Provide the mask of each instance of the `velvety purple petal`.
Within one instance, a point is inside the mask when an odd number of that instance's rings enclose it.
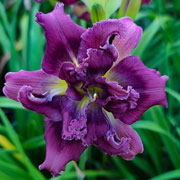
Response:
[[[139,136],[135,130],[133,130],[131,126],[126,124],[125,124],[117,119],[115,119],[112,117],[111,121],[118,137],[121,139],[122,138],[129,138],[130,140],[129,146],[129,150],[127,154],[125,154],[121,155],[122,158],[128,160],[132,160],[135,156],[135,155],[143,152],[143,145],[141,140]]]
[[[136,91],[130,86],[128,86],[126,91],[127,95],[127,98],[121,99],[123,98],[117,98],[115,94],[115,98],[114,96],[109,96],[106,100],[107,104],[105,104],[104,108],[108,111],[114,113],[112,114],[116,117],[124,116],[123,115],[130,110],[135,109],[136,109],[137,105],[138,105],[138,101],[140,97],[139,93]]]
[[[101,148],[101,150],[110,155],[120,155],[123,159],[127,160],[131,160],[134,159],[135,155],[136,155],[143,152],[143,147],[142,142],[140,138],[136,132],[128,125],[126,125],[118,120],[115,121],[118,121],[114,127],[117,134],[110,136],[106,138],[102,138],[95,142],[95,146],[96,145]]]
[[[59,74],[60,79],[62,79],[66,81],[67,82],[69,83],[67,84],[73,84],[78,82],[76,81],[78,81],[76,77],[77,75],[75,71],[76,66],[75,65],[74,63],[69,62],[66,62],[62,63]]]
[[[116,47],[119,54],[119,60],[120,60],[130,55],[131,55],[132,51],[135,49],[139,42],[141,38],[142,34],[142,28],[136,25],[132,20],[132,19],[125,17],[126,18],[122,18],[121,21],[124,26],[126,29],[126,36],[123,38],[119,37],[121,36],[116,36],[113,41],[114,46]]]
[[[153,0],[142,0],[141,4],[148,4]]]
[[[55,76],[47,74],[41,70],[35,71],[24,71],[22,70],[18,72],[11,72],[6,74],[5,78],[6,82],[3,91],[6,96],[14,100],[18,101],[17,98],[19,90],[25,85],[30,86],[32,87],[35,93],[43,94],[47,92],[58,87],[64,88],[63,87],[65,83],[65,82],[61,80]]]
[[[68,86],[68,88],[66,92],[67,97],[68,97],[73,100],[78,101],[82,100],[83,96],[86,95],[87,95],[87,93],[79,88],[78,87],[79,85],[75,86]]]
[[[133,99],[136,98],[135,92],[139,93],[139,97],[137,101],[135,102],[137,103],[135,108],[130,108],[125,112],[120,114],[116,113],[114,114],[115,118],[119,118],[122,121],[127,124],[131,124],[138,120],[139,120],[140,116],[149,108],[152,106],[157,105],[162,105],[166,107],[167,107],[167,101],[165,92],[165,88],[166,82],[168,78],[167,76],[160,76],[160,74],[157,70],[147,68],[138,57],[134,56],[130,56],[120,61],[109,73],[109,80],[112,81],[117,81],[123,88],[127,89],[128,86],[130,86],[136,91],[131,93],[135,94],[133,95]],[[113,103],[117,103],[115,104],[122,103],[120,101],[112,102]]]
[[[46,157],[44,162],[39,166],[40,170],[45,169],[49,170],[53,175],[55,177],[59,176],[60,175],[60,171],[64,171],[65,169],[66,164],[70,161],[75,160],[76,162],[79,158],[81,154],[85,149],[86,147],[82,145],[83,144],[79,141],[74,140],[70,141],[63,140],[61,137],[62,129],[62,122],[54,122],[51,120],[47,118],[45,120],[45,130],[46,150]]]
[[[79,0],[62,0],[60,1],[67,5],[70,5],[75,3]]]
[[[81,79],[86,79],[84,80],[90,79],[95,77],[104,75],[112,66],[114,61],[116,61],[118,58],[118,54],[116,50],[113,46],[109,45],[107,45],[103,47],[103,50],[93,49],[89,48],[87,51],[87,55],[89,56],[85,59],[84,60],[76,70],[79,75],[80,77],[81,75]]]
[[[101,150],[110,155],[119,155],[123,156],[127,155],[130,151],[129,152],[130,147],[130,143],[131,139],[128,137],[118,136],[118,135],[112,125],[110,121],[110,120],[105,112],[102,112],[105,114],[102,116],[106,117],[106,119],[109,123],[108,122],[109,126],[110,127],[102,128],[103,126],[100,124],[105,121],[103,119],[103,121],[99,123],[99,127],[102,127],[100,128],[93,128],[95,132],[96,130],[96,129],[104,133],[96,139],[95,140],[93,143],[94,145],[98,146]],[[93,118],[96,119],[95,115]]]
[[[102,137],[98,139],[98,140],[94,142],[94,145],[98,146],[103,152],[112,156],[117,155],[119,155],[123,157],[124,156],[129,153],[130,139],[128,138],[123,138],[119,139],[116,135],[110,135],[107,137]]]
[[[101,90],[98,94],[98,98],[97,98],[96,102],[103,106],[105,106],[109,101],[114,100],[122,100],[120,101],[127,100],[129,97],[131,92],[129,91],[131,90],[130,87],[126,89],[122,89],[124,88],[117,83],[119,82],[113,81],[108,81],[108,78],[102,77],[97,77],[99,78],[95,78],[91,83],[93,84],[93,86],[101,88]]]
[[[96,49],[100,49],[106,45],[107,44],[111,44],[111,42],[110,42],[113,35],[117,34],[118,35],[123,39],[126,34],[126,28],[124,24],[123,23],[122,19],[118,20],[112,19],[107,19],[109,20],[104,20],[93,25],[93,27],[84,32],[81,37],[82,39],[80,46],[78,57],[78,60],[81,62],[86,58],[88,57],[87,51],[89,48]]]
[[[71,139],[80,140],[81,138],[81,141],[86,134],[87,132],[87,111],[89,107],[89,101],[88,97],[85,97],[81,100],[83,101],[75,101],[67,97],[63,97],[60,104],[62,111],[62,117],[63,125],[62,134],[62,138],[65,140],[73,140]]]
[[[76,17],[80,19],[84,19],[86,21],[91,22],[91,17],[87,7],[83,4],[81,3],[77,3],[73,5],[73,12]]]
[[[68,83],[68,87],[66,91],[66,95],[70,98],[74,100],[80,101],[85,94],[88,94],[79,87],[82,85],[82,76],[85,76],[85,68],[80,68],[78,71],[74,63],[68,62],[64,62],[61,67],[60,70],[59,77],[64,80]]]
[[[75,3],[79,0],[58,0],[60,1],[67,5],[70,5]],[[34,0],[39,3],[40,3],[46,0]]]
[[[42,66],[43,69],[46,73],[55,75],[59,75],[60,68],[63,62],[70,61],[76,62],[76,58],[78,53],[78,51],[80,44],[80,38],[81,34],[86,30],[84,28],[79,26],[72,21],[69,15],[66,15],[64,12],[63,4],[61,4],[57,3],[55,8],[51,13],[45,14],[38,12],[36,15],[37,19],[36,21],[41,25],[42,25],[45,31],[45,35],[47,42],[46,46],[45,55],[43,59]]]
[[[84,146],[88,146],[98,139],[99,137],[106,136],[107,132],[111,129],[111,124],[108,118],[103,112],[101,106],[97,105],[97,104],[87,97],[84,97],[81,102],[77,101],[74,101],[65,97],[61,99],[61,106],[63,118],[62,121],[63,122],[62,137],[65,140],[70,140],[74,139],[77,140],[81,140]]]
[[[89,109],[87,113],[87,133],[82,141],[83,141],[83,144],[87,146],[91,144],[98,139],[105,136],[112,127],[111,128],[111,124],[107,116],[103,111],[101,106],[97,105],[96,103],[92,103],[89,108]]]
[[[18,97],[18,101],[21,102],[24,107],[28,109],[44,115],[49,118],[53,119],[55,121],[60,121],[62,120],[61,111],[59,104],[61,99],[61,96],[56,96],[52,98],[53,99],[49,101],[49,98],[48,93],[44,94],[45,95],[41,94],[34,93],[34,91],[32,87],[31,86],[27,86],[25,85],[19,90]]]

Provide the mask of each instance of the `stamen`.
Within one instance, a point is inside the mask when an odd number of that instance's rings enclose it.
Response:
[[[98,93],[94,93],[93,96],[92,101],[93,103],[96,99],[98,95],[96,94]]]

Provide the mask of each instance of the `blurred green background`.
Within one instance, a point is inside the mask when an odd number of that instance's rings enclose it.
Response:
[[[138,131],[144,145],[144,153],[138,156],[132,161],[125,161],[118,157],[111,157],[102,153],[98,148],[91,146],[85,151],[76,166],[72,161],[68,165],[65,172],[63,172],[61,177],[56,178],[57,180],[80,179],[84,177],[88,180],[115,180],[126,179],[130,180],[141,179],[161,180],[168,179],[180,179],[180,86],[180,0],[155,0],[149,5],[143,6],[135,21],[139,25],[143,27],[144,33],[141,41],[139,45],[132,54],[140,56],[144,63],[150,68],[154,68],[160,71],[162,75],[168,74],[169,78],[166,89],[169,106],[168,110],[158,106],[154,107],[149,110],[142,116],[141,120],[133,124],[133,128]],[[0,91],[0,180],[36,180],[55,179],[46,171],[39,172],[38,167],[43,161],[45,157],[45,142],[43,138],[44,128],[44,122],[42,116],[24,109],[20,104],[4,97],[2,91]],[[53,2],[45,2],[41,5],[37,4],[30,0],[0,0],[0,89],[2,89],[4,82],[4,74],[10,71],[29,70],[39,70],[44,51],[45,41],[42,28],[35,21],[35,14],[39,9],[43,12],[50,12],[53,8]],[[75,22],[86,27],[91,26],[91,24],[77,18],[72,15],[72,7],[70,6],[65,8]],[[116,17],[117,13],[112,16]]]

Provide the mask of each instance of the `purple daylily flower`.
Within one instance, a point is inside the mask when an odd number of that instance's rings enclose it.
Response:
[[[82,19],[86,21],[91,22],[91,16],[89,12],[89,9],[82,3],[78,3],[78,2],[74,4],[73,7],[73,12],[76,17],[80,19]]]
[[[142,0],[141,4],[148,4],[153,0]]]
[[[60,1],[67,5],[70,5],[75,3],[79,0],[58,0]],[[39,3],[40,3],[46,0],[34,0]]]
[[[130,18],[123,18],[118,20],[112,19],[102,21],[97,23],[91,28],[86,29],[75,24],[64,12],[63,4],[57,4],[55,8],[51,13],[45,14],[38,12],[36,15],[37,21],[44,29],[47,42],[45,53],[42,63],[42,70],[30,72],[26,71],[6,74],[6,84],[3,90],[5,95],[14,100],[21,102],[24,107],[41,114],[45,115],[45,125],[46,157],[39,169],[48,169],[54,176],[58,176],[60,171],[65,170],[65,165],[72,160],[78,160],[82,152],[91,144],[97,146],[110,155],[120,155],[123,159],[130,160],[134,158],[136,154],[143,152],[143,146],[141,140],[137,133],[132,129],[130,125],[139,119],[142,114],[149,108],[154,105],[162,105],[167,107],[165,91],[164,92],[167,76],[161,76],[156,70],[148,69],[137,56],[131,56],[131,53],[138,44],[142,34],[142,29],[135,24]]]
[[[79,0],[59,0],[65,4],[70,5],[75,3]]]
[[[91,22],[91,16],[88,9],[83,3],[79,2],[77,1],[79,0],[62,0],[60,1],[67,5],[73,5],[73,13],[77,18],[82,19],[86,21]],[[46,0],[34,0],[38,3],[41,3]]]

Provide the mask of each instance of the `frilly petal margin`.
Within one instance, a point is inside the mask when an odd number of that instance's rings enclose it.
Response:
[[[85,59],[84,60],[76,70],[77,74],[79,75],[81,79],[86,80],[92,79],[92,78],[104,75],[112,66],[114,61],[115,62],[118,58],[118,54],[115,47],[110,45],[105,45],[102,50],[88,48],[87,53],[88,57]]]
[[[108,113],[111,116],[107,115],[110,119],[112,124],[115,131],[115,135],[108,138],[102,138],[95,142],[96,145],[100,148],[106,153],[110,155],[120,155],[123,159],[127,160],[131,160],[138,154],[143,152],[143,145],[141,140],[136,131],[131,128],[131,126],[125,124],[117,119],[114,118],[112,114]]]
[[[81,35],[85,30],[86,29],[76,24],[71,20],[70,16],[65,14],[64,11],[64,5],[61,3],[57,3],[54,10],[48,14],[44,14],[40,12],[36,13],[36,17],[37,17],[36,21],[44,28],[45,32],[45,36],[47,41],[46,46],[45,55],[42,62],[42,67],[45,72],[49,74],[52,74],[58,76],[59,74],[60,68],[63,62],[69,61],[72,62],[76,62],[76,58],[78,53],[78,51],[80,44],[80,37]]]
[[[3,89],[4,94],[11,99],[18,101],[17,97],[18,95],[19,90],[25,85],[30,86],[33,88],[34,92],[41,94],[43,94],[49,91],[58,86],[59,87],[64,81],[61,80],[55,76],[47,74],[41,70],[35,71],[26,71],[22,70],[18,72],[11,72],[6,74],[5,79],[6,81],[5,86]]]
[[[84,97],[81,101],[75,101],[67,97],[63,97],[61,100],[61,104],[60,104],[62,111],[62,119],[63,123],[62,132],[62,138],[65,140],[74,140],[72,139],[78,140],[82,140],[86,134],[87,132],[87,124],[86,126],[87,120],[87,113],[89,106],[89,101],[88,97]]]
[[[48,98],[48,93],[44,94],[45,95],[34,93],[32,92],[34,91],[33,88],[30,86],[28,86],[24,85],[19,91],[18,96],[18,101],[21,102],[24,107],[28,109],[36,112],[40,114],[42,114],[49,118],[53,119],[55,121],[60,121],[62,120],[60,107],[59,104],[60,101],[62,97],[60,96],[55,96],[50,102]]]
[[[124,138],[130,138],[129,149],[128,153],[124,154],[121,155],[122,158],[126,160],[130,160],[134,159],[134,157],[138,154],[142,153],[143,151],[143,145],[141,140],[139,136],[135,130],[129,125],[125,124],[121,121],[119,119],[115,119],[113,115],[110,113],[108,113],[108,117],[109,117],[117,135],[119,139]]]
[[[97,23],[93,25],[93,27],[88,29],[82,34],[81,39],[82,39],[81,42],[79,50],[78,59],[78,60],[80,63],[88,56],[87,51],[89,48],[96,49],[100,49],[103,47],[107,44],[111,44],[111,37],[116,34],[120,36],[120,38],[125,38],[127,32],[126,32],[127,30],[122,20],[108,19],[109,20],[104,20]]]
[[[68,162],[73,160],[77,161],[82,153],[85,149],[86,147],[82,145],[82,143],[83,142],[74,140],[70,141],[64,140],[61,138],[62,126],[62,122],[54,122],[53,120],[46,118],[45,119],[45,131],[46,151],[46,156],[45,160],[39,167],[40,170],[46,169],[50,171],[53,175],[55,177],[59,176],[61,174],[58,172],[66,170],[65,169],[65,167]]]
[[[119,54],[119,60],[124,59],[122,58],[128,57],[137,46],[138,45],[142,35],[142,29],[141,27],[136,25],[130,18],[126,17],[125,18],[121,18],[121,21],[124,26],[126,29],[126,36],[123,38],[119,37],[121,36],[116,36],[113,41],[112,43],[116,48]]]
[[[129,125],[127,125],[117,119],[116,120],[116,124],[114,126],[116,132],[119,138],[126,137],[126,138],[130,138],[131,140],[130,139],[130,144],[128,153],[121,156],[122,158],[126,160],[130,160],[134,159],[134,157],[138,154],[142,153],[144,149],[143,146],[142,142],[139,136],[135,130],[133,130],[133,128]]]
[[[108,118],[104,112],[102,111],[102,107],[96,104],[97,103],[92,103],[89,108],[88,112],[87,113],[87,133],[83,140],[83,144],[87,146],[91,144],[95,141],[96,141],[100,138],[106,136],[107,132],[111,131],[112,130],[112,126]]]
[[[139,95],[140,96],[136,102],[137,103],[135,108],[129,109],[126,112],[122,113],[117,113],[119,112],[113,113],[114,116],[122,121],[127,124],[131,124],[138,120],[139,120],[140,116],[149,108],[152,106],[157,105],[162,105],[166,107],[168,106],[165,92],[165,88],[166,82],[168,78],[167,76],[160,76],[160,74],[157,70],[147,68],[138,57],[134,56],[130,56],[120,61],[115,67],[111,69],[109,73],[108,78],[110,81],[117,81],[122,87],[126,89],[128,86],[132,86],[132,87]],[[113,101],[108,103],[116,103],[117,105],[122,102],[120,101]],[[109,106],[108,111],[112,112],[111,111],[110,107],[114,107],[109,104]]]

